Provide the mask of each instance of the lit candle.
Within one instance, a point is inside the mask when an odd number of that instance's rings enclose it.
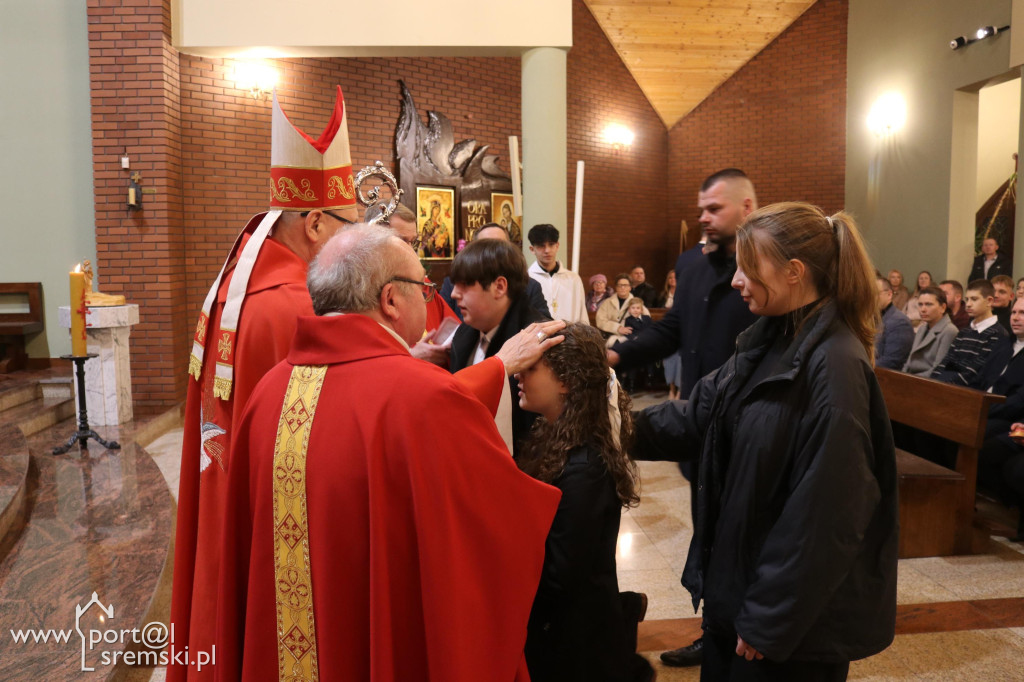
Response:
[[[72,355],[81,357],[87,355],[86,334],[85,273],[81,272],[80,263],[70,274],[70,305],[71,327]]]

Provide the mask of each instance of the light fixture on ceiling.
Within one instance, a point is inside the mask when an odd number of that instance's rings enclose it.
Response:
[[[614,123],[608,125],[603,132],[603,138],[606,143],[611,144],[614,149],[618,150],[630,147],[635,137],[633,132],[621,124]]]
[[[878,98],[872,106],[867,118],[867,123],[870,130],[880,137],[892,134],[902,128],[906,121],[906,104],[904,98],[898,93],[892,92],[885,94]]]
[[[277,71],[262,62],[245,60],[236,62],[234,80],[238,89],[248,91],[251,97],[256,100],[265,99],[277,84]]]
[[[979,28],[976,33],[976,40],[982,40],[989,37],[994,36],[1009,29],[1009,25],[1003,27],[987,26]]]

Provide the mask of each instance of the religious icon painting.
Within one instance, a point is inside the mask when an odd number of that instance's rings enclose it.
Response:
[[[417,229],[420,242],[418,254],[422,259],[431,260],[452,259],[455,251],[455,188],[416,186],[416,197]]]
[[[510,236],[512,241],[522,247],[522,239],[521,216],[514,215],[514,204],[513,195],[508,193],[491,192],[491,221],[500,225],[506,229]]]

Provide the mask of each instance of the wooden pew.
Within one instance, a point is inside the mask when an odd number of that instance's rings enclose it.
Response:
[[[974,548],[973,528],[978,452],[983,442],[989,407],[1004,401],[1004,397],[881,368],[875,369],[891,420],[952,441],[958,445],[955,472],[904,451],[897,450],[897,468],[899,479],[901,536],[899,556],[903,558],[971,553]]]
[[[3,349],[3,357],[0,357],[0,373],[4,373],[24,369],[27,363],[27,355],[24,349],[26,336],[41,331],[43,327],[42,288],[41,283],[0,283],[0,297],[23,299],[28,305],[28,312],[0,313],[0,345]]]

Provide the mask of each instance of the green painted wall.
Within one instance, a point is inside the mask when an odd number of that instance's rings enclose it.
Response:
[[[56,357],[70,352],[69,333],[58,325],[57,308],[69,303],[68,272],[79,260],[88,259],[95,263],[95,234],[92,167],[89,74],[86,3],[79,0],[0,0],[0,111],[0,205],[4,206],[0,223],[0,282],[42,281],[45,312],[45,330],[29,340],[28,350],[30,357]]]
[[[935,277],[965,278],[970,268],[977,169],[977,90],[989,80],[1003,76],[1009,69],[1009,35],[1002,34],[952,52],[948,44],[954,37],[972,33],[984,25],[1003,26],[1010,23],[1010,0],[965,1],[961,0],[850,0],[848,38],[846,204],[864,230],[877,266],[884,271],[898,267],[910,282],[919,270],[929,269]],[[888,91],[899,91],[907,101],[907,122],[903,130],[888,139],[879,139],[867,129],[866,119],[872,103]]]

